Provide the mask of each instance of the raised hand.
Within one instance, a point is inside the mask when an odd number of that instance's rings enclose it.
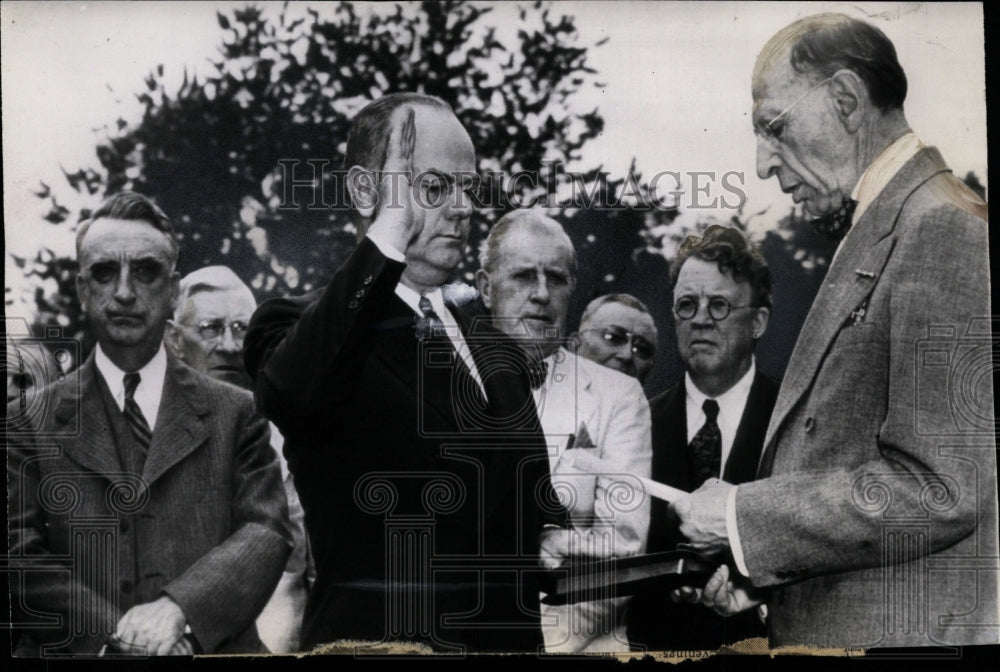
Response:
[[[378,184],[378,200],[371,232],[377,231],[400,252],[405,254],[409,246],[418,237],[424,218],[415,216],[415,206],[412,194],[413,168],[413,157],[416,138],[414,107],[407,105],[394,110],[391,129],[386,149],[386,157],[382,170],[377,174]]]

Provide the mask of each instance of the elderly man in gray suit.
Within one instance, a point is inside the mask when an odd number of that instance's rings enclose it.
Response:
[[[26,430],[7,434],[10,561],[23,571],[10,580],[15,623],[25,624],[15,651],[17,655],[100,654],[110,652],[149,655],[264,651],[253,622],[278,583],[291,547],[286,505],[277,458],[269,445],[267,421],[255,412],[251,394],[197,373],[164,350],[163,334],[178,297],[178,244],[169,220],[155,204],[139,194],[127,192],[110,197],[77,232],[77,252],[80,268],[77,287],[83,309],[98,345],[80,368],[44,389],[45,400]]]
[[[731,551],[732,567],[722,566],[702,590],[688,593],[725,614],[766,603],[771,646],[899,647],[993,643],[998,642],[996,461],[991,376],[990,297],[986,205],[949,172],[937,150],[923,145],[908,126],[903,110],[907,82],[890,41],[877,28],[843,15],[819,15],[800,20],[777,33],[759,54],[753,74],[753,119],[758,138],[758,174],[763,179],[776,176],[783,190],[819,220],[820,229],[843,238],[800,334],[771,418],[756,481],[734,486],[713,481],[673,504],[684,534],[702,551]]]
[[[244,337],[250,319],[257,305],[252,290],[227,266],[207,266],[192,272],[180,280],[180,297],[172,320],[168,322],[165,337],[166,347],[176,358],[208,376],[245,388],[249,388],[250,380],[242,362]],[[260,638],[272,653],[289,653],[297,651],[307,594],[315,573],[308,549],[303,510],[285,459],[282,453],[284,440],[277,428],[270,425],[270,444],[278,456],[284,490],[288,500],[290,528],[294,544],[281,580],[256,622]]]

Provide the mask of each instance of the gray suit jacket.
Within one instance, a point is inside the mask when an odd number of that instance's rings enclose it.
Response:
[[[988,235],[984,205],[950,173],[936,150],[929,147],[910,159],[856,223],[836,258],[802,328],[771,418],[757,480],[739,486],[736,502],[739,535],[753,584],[771,589],[768,602],[771,645],[801,644],[858,647],[950,645],[997,642],[997,486],[990,357]]]
[[[17,654],[96,653],[127,609],[168,594],[182,609],[203,652],[263,651],[253,623],[281,576],[290,547],[286,502],[276,456],[268,442],[268,423],[255,412],[250,394],[202,375],[169,356],[158,420],[141,474],[126,468],[129,454],[122,449],[132,436],[96,367],[93,354],[82,367],[48,389],[32,427],[8,436],[9,543],[12,562],[29,571],[12,577],[11,592],[18,622],[27,626]]]

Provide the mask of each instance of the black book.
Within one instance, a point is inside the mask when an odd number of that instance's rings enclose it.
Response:
[[[547,574],[542,583],[543,603],[555,605],[580,602],[632,595],[649,590],[670,590],[683,586],[703,587],[719,566],[720,560],[688,550],[677,550],[643,555],[578,562],[571,562]]]

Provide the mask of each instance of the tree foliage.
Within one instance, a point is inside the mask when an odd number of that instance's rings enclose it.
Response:
[[[490,8],[455,0],[362,10],[347,1],[317,10],[287,4],[276,18],[252,5],[217,14],[221,35],[220,55],[200,77],[186,75],[178,91],[168,90],[162,64],[153,68],[137,96],[145,110],[136,126],[121,119],[105,130],[95,149],[102,169],[65,173],[69,187],[81,193],[108,195],[130,188],[153,198],[171,216],[182,243],[181,274],[208,264],[226,263],[254,288],[260,299],[310,289],[324,282],[354,246],[353,224],[345,208],[326,207],[338,194],[335,171],[341,167],[350,120],[366,103],[389,92],[418,91],[437,96],[451,104],[476,145],[480,172],[487,176],[483,189],[491,189],[489,173],[538,172],[540,181],[520,189],[554,193],[557,187],[541,169],[543,160],[579,161],[583,144],[604,128],[598,111],[578,113],[572,109],[572,94],[583,86],[599,85],[587,61],[587,45],[580,45],[573,19],[538,1],[520,10],[516,44],[503,44],[489,21]],[[38,323],[67,325],[79,336],[80,314],[73,295],[60,279],[59,293],[38,297]],[[46,279],[63,276],[67,262],[43,250],[35,260],[18,260],[40,287]],[[37,194],[47,202],[46,222],[75,225],[90,213],[68,211],[47,188]],[[470,279],[475,245],[504,207],[477,212],[469,254],[460,269]],[[321,189],[290,189],[289,178],[305,181],[314,175],[310,160],[323,167]],[[292,171],[281,160],[299,161]],[[322,203],[312,204],[314,194],[322,194]]]

